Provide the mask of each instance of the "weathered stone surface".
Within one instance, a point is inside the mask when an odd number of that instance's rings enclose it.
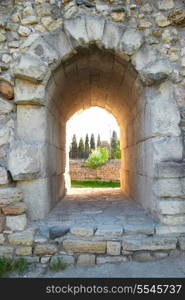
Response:
[[[5,219],[4,217],[0,216],[0,233],[3,232],[4,229]]]
[[[65,20],[64,25],[65,31],[78,43],[84,45],[82,44],[88,43],[89,40],[88,37],[85,24],[85,17],[83,16],[77,16],[77,17]]]
[[[123,25],[116,25],[115,23],[111,22],[106,22],[105,25],[103,37],[102,41],[102,45],[107,49],[111,49],[115,50],[118,45],[120,41],[120,40],[125,28]]]
[[[69,232],[70,228],[67,226],[59,225],[55,225],[57,226],[53,226],[49,228],[49,235],[50,239],[54,239],[64,236],[65,234]]]
[[[7,170],[4,168],[0,166],[0,185],[3,185],[8,183],[8,177]]]
[[[22,19],[21,21],[22,25],[26,26],[27,25],[31,25],[39,23],[38,22],[37,17],[33,15],[34,16],[28,16]]]
[[[157,25],[160,27],[165,27],[170,25],[171,23],[171,22],[165,15],[158,13],[156,16],[155,20]]]
[[[17,202],[19,203],[14,203],[9,205],[2,208],[2,211],[4,215],[11,215],[9,216],[13,215],[11,216],[15,215],[19,215],[23,213],[27,210],[26,204],[22,202]]]
[[[6,226],[13,231],[21,231],[25,229],[27,225],[27,219],[25,214],[21,214],[23,215],[13,216],[7,216],[6,219]]]
[[[122,39],[121,37],[121,39],[120,46],[122,50],[126,52],[126,54],[131,55],[141,47],[144,41],[143,33],[135,29],[129,28],[124,32]]]
[[[8,237],[9,243],[13,245],[32,246],[31,245],[33,244],[34,236],[34,230],[29,229],[18,233],[9,234]]]
[[[154,234],[154,224],[152,223],[145,222],[147,223],[130,223],[130,224],[128,223],[124,225],[124,233],[127,234],[143,234],[150,235]]]
[[[96,42],[98,45],[101,42],[103,35],[104,26],[105,20],[104,18],[94,15],[89,15],[87,16],[86,17],[86,22],[87,34],[90,42]]]
[[[164,178],[166,179],[161,179],[157,180],[154,188],[154,192],[159,196],[164,198],[169,197],[180,197],[178,198],[184,197],[184,178]]]
[[[185,200],[180,199],[176,199],[172,198],[174,199],[168,199],[160,200],[159,205],[159,213],[163,214],[167,214],[172,215],[181,214],[185,213]]]
[[[135,251],[138,250],[149,250],[153,251],[158,250],[166,250],[175,249],[176,247],[177,240],[175,237],[171,237],[165,236],[167,237],[162,236],[164,237],[157,237],[137,238],[124,238],[123,241],[122,246],[123,250]]]
[[[162,60],[160,60],[149,66],[140,71],[140,76],[143,82],[148,85],[151,85],[155,83],[159,83],[164,80],[171,74],[172,70],[172,69],[168,62],[167,61],[165,62]]]
[[[145,262],[150,261],[154,261],[156,260],[166,258],[164,257],[168,256],[168,253],[160,252],[159,254],[156,250],[156,252],[144,251],[136,251],[135,253],[134,251],[133,257],[132,257],[134,261]]]
[[[50,74],[47,63],[29,54],[25,54],[21,56],[20,60],[14,69],[14,73],[17,78],[21,78],[27,80],[29,80],[33,82],[40,82],[47,78]]]
[[[22,191],[17,188],[11,187],[7,187],[9,188],[1,188],[0,191],[0,205],[7,205],[11,203],[16,202],[23,200],[23,195]]]
[[[18,32],[21,36],[25,37],[29,36],[31,32],[30,28],[29,28],[25,26],[20,26],[18,30]]]
[[[1,256],[6,257],[12,257],[14,248],[9,246],[0,246],[0,257],[3,257]]]
[[[7,82],[3,81],[0,80],[0,93],[7,99],[13,99],[14,95],[14,90],[12,86]]]
[[[88,237],[93,236],[94,232],[94,228],[85,226],[86,227],[75,226],[71,228],[70,231],[73,234],[77,236],[84,237]]]
[[[15,249],[15,253],[16,255],[25,256],[33,254],[32,253],[32,247],[19,247]]]
[[[4,235],[2,234],[0,234],[0,245],[2,245],[4,243],[5,239]]]
[[[58,262],[58,260],[59,260],[67,264],[68,265],[74,265],[75,261],[74,256],[70,255],[64,255],[66,254],[60,255],[56,255],[58,254],[52,256],[50,261],[50,265],[54,265],[53,264]]]
[[[0,97],[0,115],[3,114],[7,114],[13,111],[14,107],[14,106],[13,104],[6,101]]]
[[[121,236],[123,232],[123,228],[121,226],[111,225],[113,226],[109,225],[101,225],[101,227],[100,225],[95,233],[96,236],[102,236],[106,237],[115,236]]]
[[[107,241],[107,254],[112,255],[120,255],[121,246],[120,242],[114,241]]]
[[[41,165],[38,145],[29,143],[21,142],[16,142],[12,147],[9,154],[9,159],[8,166],[14,180],[22,180],[38,178],[41,169]]]
[[[94,265],[95,263],[95,255],[91,254],[82,254],[78,256],[77,263],[79,265]]]
[[[105,253],[106,249],[106,242],[104,241],[88,241],[71,239],[67,239],[63,241],[63,246],[64,250],[72,252],[78,252],[95,253]]]
[[[156,165],[156,177],[161,178],[170,178],[185,177],[185,163],[171,162],[160,162],[160,163]]]
[[[43,244],[41,245],[36,245],[34,249],[34,254],[37,255],[51,255],[56,253],[58,249],[57,250],[57,246],[50,244]]]
[[[169,0],[163,1],[164,0],[159,0],[157,3],[159,9],[162,10],[168,10],[173,8],[174,6],[174,1],[173,0]]]
[[[178,215],[159,215],[159,219],[162,224],[171,225],[180,225],[185,224],[185,216],[184,214],[180,215],[182,214]]]
[[[155,227],[156,235],[160,235],[173,234],[173,235],[177,234],[177,235],[181,233],[185,233],[185,226],[183,225],[173,225],[175,226],[168,225],[164,225],[160,224]]]
[[[178,238],[178,242],[181,250],[185,250],[185,236],[182,236]]]
[[[14,122],[11,118],[0,130],[0,146],[6,145],[10,144],[13,140],[14,132]]]
[[[119,263],[126,262],[128,261],[127,257],[123,256],[97,256],[96,263],[98,264],[113,263]]]

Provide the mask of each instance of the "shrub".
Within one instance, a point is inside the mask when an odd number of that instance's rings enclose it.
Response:
[[[14,259],[4,257],[0,257],[0,278],[5,278],[9,276],[7,275],[11,272],[17,271],[18,272],[22,272],[26,270],[28,266],[28,263],[26,259],[22,258],[16,259],[18,260],[12,260]]]
[[[88,158],[86,162],[86,165],[92,168],[97,168],[101,166],[106,163],[109,159],[109,152],[107,148],[97,148],[97,149],[92,151]]]

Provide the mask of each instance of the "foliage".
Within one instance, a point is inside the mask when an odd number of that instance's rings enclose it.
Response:
[[[120,143],[121,142],[117,141],[115,149],[112,155],[113,158],[116,159],[121,159],[121,154]]]
[[[120,187],[120,182],[118,181],[107,181],[109,182],[97,180],[95,181],[84,181],[76,180],[72,180],[71,183],[72,187],[87,188],[115,188]]]
[[[70,150],[71,154],[71,158],[75,159],[78,158],[78,148],[77,144],[76,135],[74,134],[72,139],[71,148],[71,152]]]
[[[57,261],[53,262],[50,266],[51,270],[55,271],[56,272],[63,270],[67,267],[67,264],[64,262],[59,258],[58,257]]]
[[[111,139],[111,144],[110,142],[111,146],[111,158],[113,158],[113,154],[115,151],[117,146],[118,140],[116,131],[113,131]]]
[[[84,152],[85,148],[84,147],[84,143],[82,138],[80,138],[78,149],[78,158],[82,159],[83,157],[84,159]]]
[[[101,166],[106,163],[109,159],[109,152],[107,148],[97,148],[97,149],[92,151],[88,158],[86,162],[86,165],[92,168],[96,168]]]
[[[88,134],[86,134],[85,143],[85,149],[84,154],[84,158],[88,158],[90,151],[89,143],[89,139]]]
[[[95,141],[94,134],[91,134],[90,145],[90,149],[93,150],[95,149]]]
[[[22,272],[26,270],[28,266],[28,263],[26,259],[22,258],[16,259],[18,260],[12,260],[14,259],[4,257],[0,257],[0,278],[6,278],[10,272],[16,272],[14,271],[21,272]]]

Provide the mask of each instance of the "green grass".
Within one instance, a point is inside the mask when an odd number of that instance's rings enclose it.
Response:
[[[4,257],[0,257],[0,278],[7,278],[9,274],[9,273],[14,272],[22,272],[26,270],[28,266],[28,263],[26,259],[22,258],[16,259],[17,260],[13,259]]]
[[[67,264],[60,259],[58,258],[56,262],[54,262],[50,265],[50,269],[56,272],[58,272],[62,270],[66,269],[67,265]]]
[[[71,183],[72,187],[87,188],[115,188],[120,187],[120,182],[118,181],[111,181],[107,182],[103,181],[86,181],[72,180]]]

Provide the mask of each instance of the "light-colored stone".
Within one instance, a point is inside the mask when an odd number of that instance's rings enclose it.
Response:
[[[0,168],[0,185],[3,185],[8,183],[8,177],[7,170],[5,168],[1,167]]]
[[[185,216],[184,214],[180,214],[178,215],[159,215],[159,220],[162,224],[169,225],[184,225],[185,223]]]
[[[23,215],[13,216],[7,216],[6,219],[6,226],[13,231],[22,231],[26,228],[27,224],[27,218],[25,214],[21,214]]]
[[[4,244],[5,238],[3,234],[0,234],[0,245]]]
[[[152,223],[145,222],[147,223],[128,223],[124,225],[124,233],[127,234],[140,234],[153,235],[154,233],[154,224]]]
[[[6,39],[5,35],[1,33],[0,34],[0,43],[4,42]]]
[[[149,250],[153,251],[158,250],[168,250],[175,249],[176,247],[177,239],[174,237],[165,236],[162,236],[158,237],[150,237],[144,238],[140,237],[140,238],[135,237],[131,238],[124,238],[123,241],[122,246],[123,250],[131,251],[144,250]]]
[[[157,3],[159,9],[162,10],[168,10],[174,8],[174,4],[175,5],[173,0],[164,0],[166,1],[162,0],[159,0]]]
[[[32,253],[32,247],[19,247],[15,249],[15,253],[16,255],[25,256],[33,254]]]
[[[174,234],[178,235],[182,233],[185,233],[185,226],[183,225],[173,225],[175,226],[168,225],[164,225],[160,224],[155,227],[156,235],[162,235],[171,234],[176,235]]]
[[[114,241],[107,241],[107,254],[110,255],[120,255],[121,246],[120,242]]]
[[[174,178],[185,177],[185,165],[184,163],[174,162],[170,162],[166,161],[168,162],[160,162],[160,163],[156,165],[156,177],[161,178]]]
[[[131,55],[141,47],[144,41],[143,33],[135,29],[129,28],[124,33],[122,38],[121,39],[120,46],[122,50],[126,52],[126,54]]]
[[[103,35],[104,26],[105,20],[104,18],[94,15],[89,15],[87,16],[86,17],[86,22],[87,34],[90,42],[93,42],[100,43],[102,39]]]
[[[77,236],[84,237],[88,237],[93,236],[94,232],[94,228],[85,226],[84,227],[80,226],[82,227],[78,226],[72,226],[74,227],[70,228],[70,232],[75,235]]]
[[[154,188],[154,193],[162,198],[170,197],[179,198],[184,198],[184,178],[163,178],[165,179],[160,179],[156,181]]]
[[[111,225],[101,225],[101,227],[100,225],[95,233],[96,236],[100,236],[107,237],[107,238],[111,236],[121,236],[123,232],[123,228],[121,226]]]
[[[22,19],[21,21],[22,25],[26,26],[27,25],[31,25],[39,23],[38,22],[38,21],[37,17],[33,15],[34,16],[28,16]]]
[[[26,212],[27,208],[25,203],[23,202],[17,202],[19,203],[14,203],[4,207],[2,209],[3,214],[6,215],[12,216],[15,215],[19,215],[25,212]]]
[[[33,244],[34,238],[34,230],[30,230],[30,229],[17,233],[9,234],[8,237],[9,243],[13,245],[32,246],[31,245]]]
[[[55,254],[57,255],[54,255],[52,256],[50,261],[50,265],[52,265],[58,262],[58,260],[63,262],[67,265],[74,265],[75,261],[75,260],[74,256],[70,255],[63,254],[61,255]]]
[[[20,26],[18,30],[18,32],[21,36],[26,37],[28,37],[30,35],[31,31],[32,30],[25,26]]]
[[[157,25],[160,27],[165,27],[170,25],[171,23],[171,22],[165,15],[158,13],[156,16],[155,20]]]
[[[83,16],[77,16],[77,17],[65,20],[64,25],[65,31],[67,31],[79,44],[83,44],[89,42],[88,37],[85,25],[85,17]]]
[[[159,252],[155,251],[157,252],[143,251],[138,251],[134,252],[133,256],[133,260],[136,261],[142,262],[153,261],[157,261],[155,260],[166,258],[164,257],[168,256],[168,253],[163,252]]]
[[[97,256],[96,263],[98,264],[113,263],[118,263],[127,262],[128,260],[126,256]]]
[[[180,199],[163,199],[165,200],[160,200],[159,205],[159,213],[162,214],[167,214],[172,215],[181,214],[185,213],[185,198],[184,200]]]
[[[95,263],[95,255],[91,254],[82,254],[78,256],[77,263],[79,265],[89,265],[87,266],[91,265],[94,265]]]
[[[119,25],[112,22],[106,22],[105,25],[103,37],[102,42],[103,47],[105,47],[105,49],[112,49],[112,50],[116,49],[120,41],[120,40],[125,28],[124,27],[124,26],[119,24]]]
[[[41,255],[39,256],[46,255],[51,255],[56,253],[58,249],[57,250],[57,246],[50,244],[44,244],[40,245],[36,245],[34,249],[34,254],[37,255]]]
[[[0,246],[0,257],[12,257],[13,255],[14,248],[9,246]]]
[[[8,102],[0,97],[0,115],[3,114],[7,114],[13,111],[14,107],[14,105],[12,103]]]
[[[9,188],[1,188],[0,191],[0,205],[7,205],[11,203],[21,201],[23,199],[23,195],[22,191],[17,188],[11,187],[7,187]]]
[[[63,241],[63,246],[64,250],[71,252],[97,253],[105,253],[106,249],[106,242],[104,241],[91,241],[79,240],[71,239],[67,239]]]

